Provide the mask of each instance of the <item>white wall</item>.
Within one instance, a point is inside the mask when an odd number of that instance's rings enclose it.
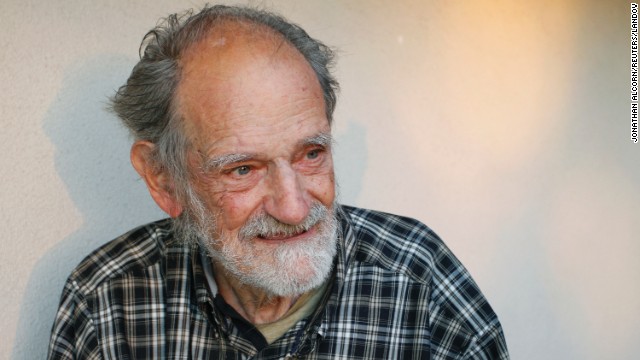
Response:
[[[305,27],[311,34],[340,49],[338,73],[342,88],[335,128],[339,145],[335,155],[343,202],[417,217],[435,229],[469,268],[501,318],[513,359],[632,359],[640,350],[640,260],[640,146],[629,141],[629,3],[624,1],[377,0],[309,1],[284,0],[265,3]],[[0,4],[0,223],[3,232],[0,259],[0,358],[31,359],[44,357],[51,323],[64,279],[77,262],[92,249],[136,225],[160,216],[128,163],[129,139],[114,117],[103,111],[106,97],[125,80],[136,58],[140,38],[161,16],[189,7],[200,7],[201,1],[95,1],[69,0],[31,1],[3,0]]]

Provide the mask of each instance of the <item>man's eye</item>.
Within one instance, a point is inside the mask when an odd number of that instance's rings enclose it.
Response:
[[[238,175],[247,175],[250,171],[251,170],[249,166],[243,165],[244,166],[240,166],[233,169],[233,172]]]
[[[317,149],[313,150],[312,150],[308,152],[307,151],[306,157],[309,159],[317,159],[320,154],[321,150]]]

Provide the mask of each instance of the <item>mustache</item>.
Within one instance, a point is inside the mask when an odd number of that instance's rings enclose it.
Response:
[[[292,236],[307,231],[321,221],[326,220],[329,214],[327,207],[315,201],[311,206],[309,213],[305,219],[300,224],[294,225],[284,223],[265,213],[257,214],[253,216],[243,225],[239,231],[239,235],[240,239],[245,240],[257,237],[286,236]]]

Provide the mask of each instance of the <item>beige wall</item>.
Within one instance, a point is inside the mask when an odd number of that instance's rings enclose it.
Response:
[[[338,72],[342,87],[335,129],[339,146],[335,154],[343,202],[417,217],[438,232],[468,267],[502,319],[513,359],[632,359],[640,350],[640,259],[640,145],[629,142],[629,3],[624,1],[491,0],[311,1],[282,0],[265,2],[305,27],[311,34],[340,49]],[[103,112],[106,97],[123,82],[135,61],[140,38],[160,16],[202,3],[198,1],[27,1],[7,0],[0,2],[0,225],[3,231],[0,258],[0,358],[31,359],[44,357],[49,331],[63,281],[75,264],[92,249],[134,226],[160,216],[128,163],[129,140],[112,115]]]

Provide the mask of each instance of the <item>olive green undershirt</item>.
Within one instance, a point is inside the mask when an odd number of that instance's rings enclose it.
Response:
[[[290,329],[299,321],[309,316],[314,312],[322,298],[329,281],[325,281],[321,286],[302,295],[295,303],[285,314],[283,317],[276,321],[271,323],[255,325],[265,338],[269,345],[279,338]]]

